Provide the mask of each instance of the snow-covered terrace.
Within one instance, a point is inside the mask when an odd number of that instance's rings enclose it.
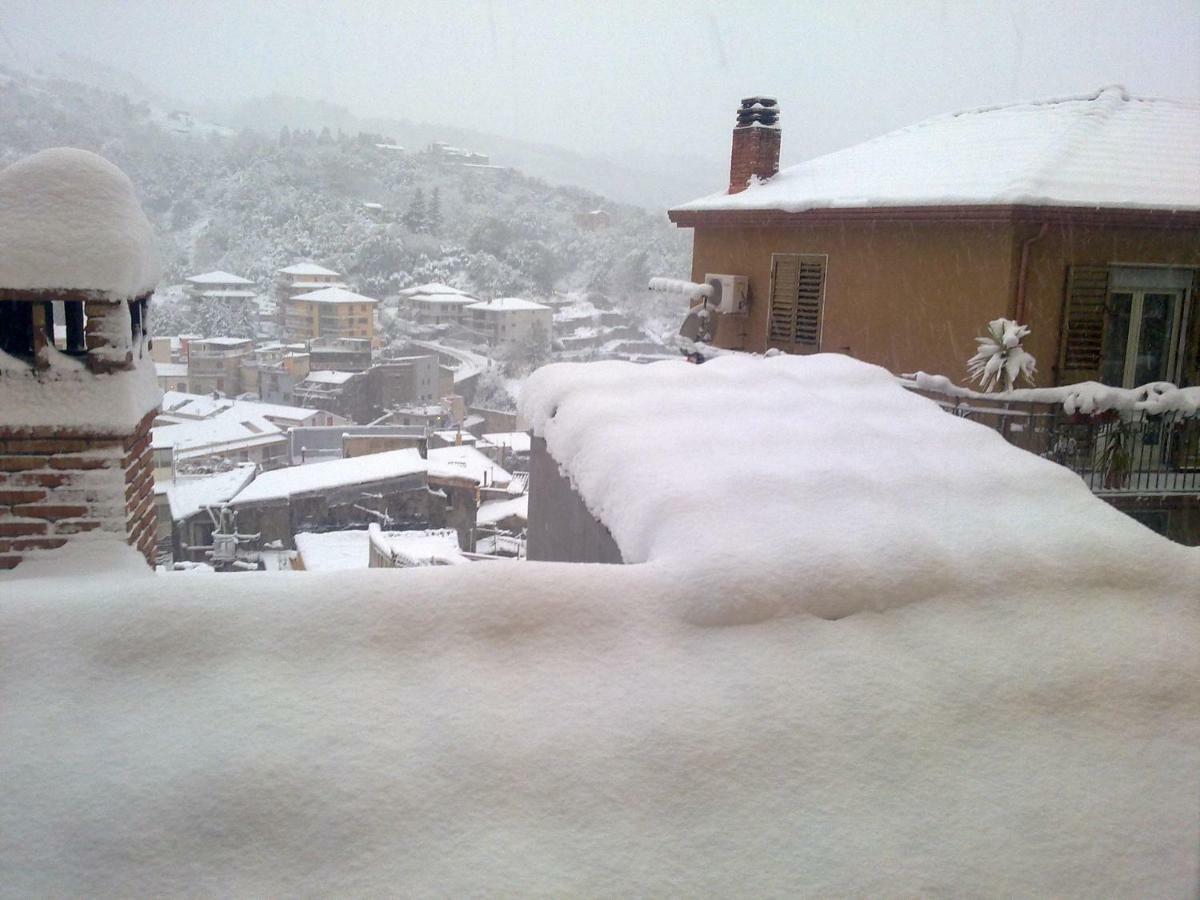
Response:
[[[0,868],[13,895],[283,894],[807,896],[1191,896],[1200,860],[1200,559],[1096,500],[1073,475],[902,389],[887,372],[840,356],[720,357],[697,367],[680,362],[546,366],[529,379],[522,412],[632,565],[591,566],[518,562],[395,571],[158,576],[109,553],[25,563],[7,578],[1,610]]]

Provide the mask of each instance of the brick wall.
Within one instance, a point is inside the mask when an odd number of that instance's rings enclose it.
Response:
[[[0,428],[0,569],[12,569],[31,551],[58,549],[79,533],[107,531],[121,535],[153,564],[156,525],[153,484],[153,456],[150,444],[150,429],[157,411],[149,412],[127,437],[100,436],[54,428],[24,428],[17,430]]]
[[[781,131],[776,128],[751,126],[735,128],[733,132],[729,193],[734,194],[745,190],[751,176],[769,178],[777,173],[781,142]]]

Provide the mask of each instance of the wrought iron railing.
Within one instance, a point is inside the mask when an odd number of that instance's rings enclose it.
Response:
[[[919,390],[940,404],[947,412],[985,424],[1001,433],[1010,443],[1065,466],[1081,476],[1093,493],[1149,496],[1188,494],[1200,495],[1200,417],[1174,411],[1153,414],[1139,410],[1111,410],[1095,414],[1067,414],[1060,404],[953,398]]]

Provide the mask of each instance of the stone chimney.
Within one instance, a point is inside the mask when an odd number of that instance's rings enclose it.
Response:
[[[737,113],[737,124],[733,132],[729,189],[728,193],[735,194],[745,190],[752,176],[767,179],[778,172],[781,137],[779,123],[779,108],[776,99],[767,97],[750,97],[743,99]]]

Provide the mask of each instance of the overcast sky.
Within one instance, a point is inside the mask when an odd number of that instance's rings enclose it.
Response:
[[[83,54],[128,70],[155,88],[190,102],[284,93],[340,103],[361,114],[458,123],[475,129],[609,154],[633,148],[726,157],[737,98],[754,92],[776,95],[783,110],[785,163],[798,161],[940,112],[1016,99],[1089,92],[1105,84],[1124,83],[1134,94],[1200,98],[1200,0],[980,0],[869,0],[663,3],[614,0],[449,0],[344,0],[338,4],[307,0],[0,0],[0,47],[5,59],[27,63],[54,51]]]

